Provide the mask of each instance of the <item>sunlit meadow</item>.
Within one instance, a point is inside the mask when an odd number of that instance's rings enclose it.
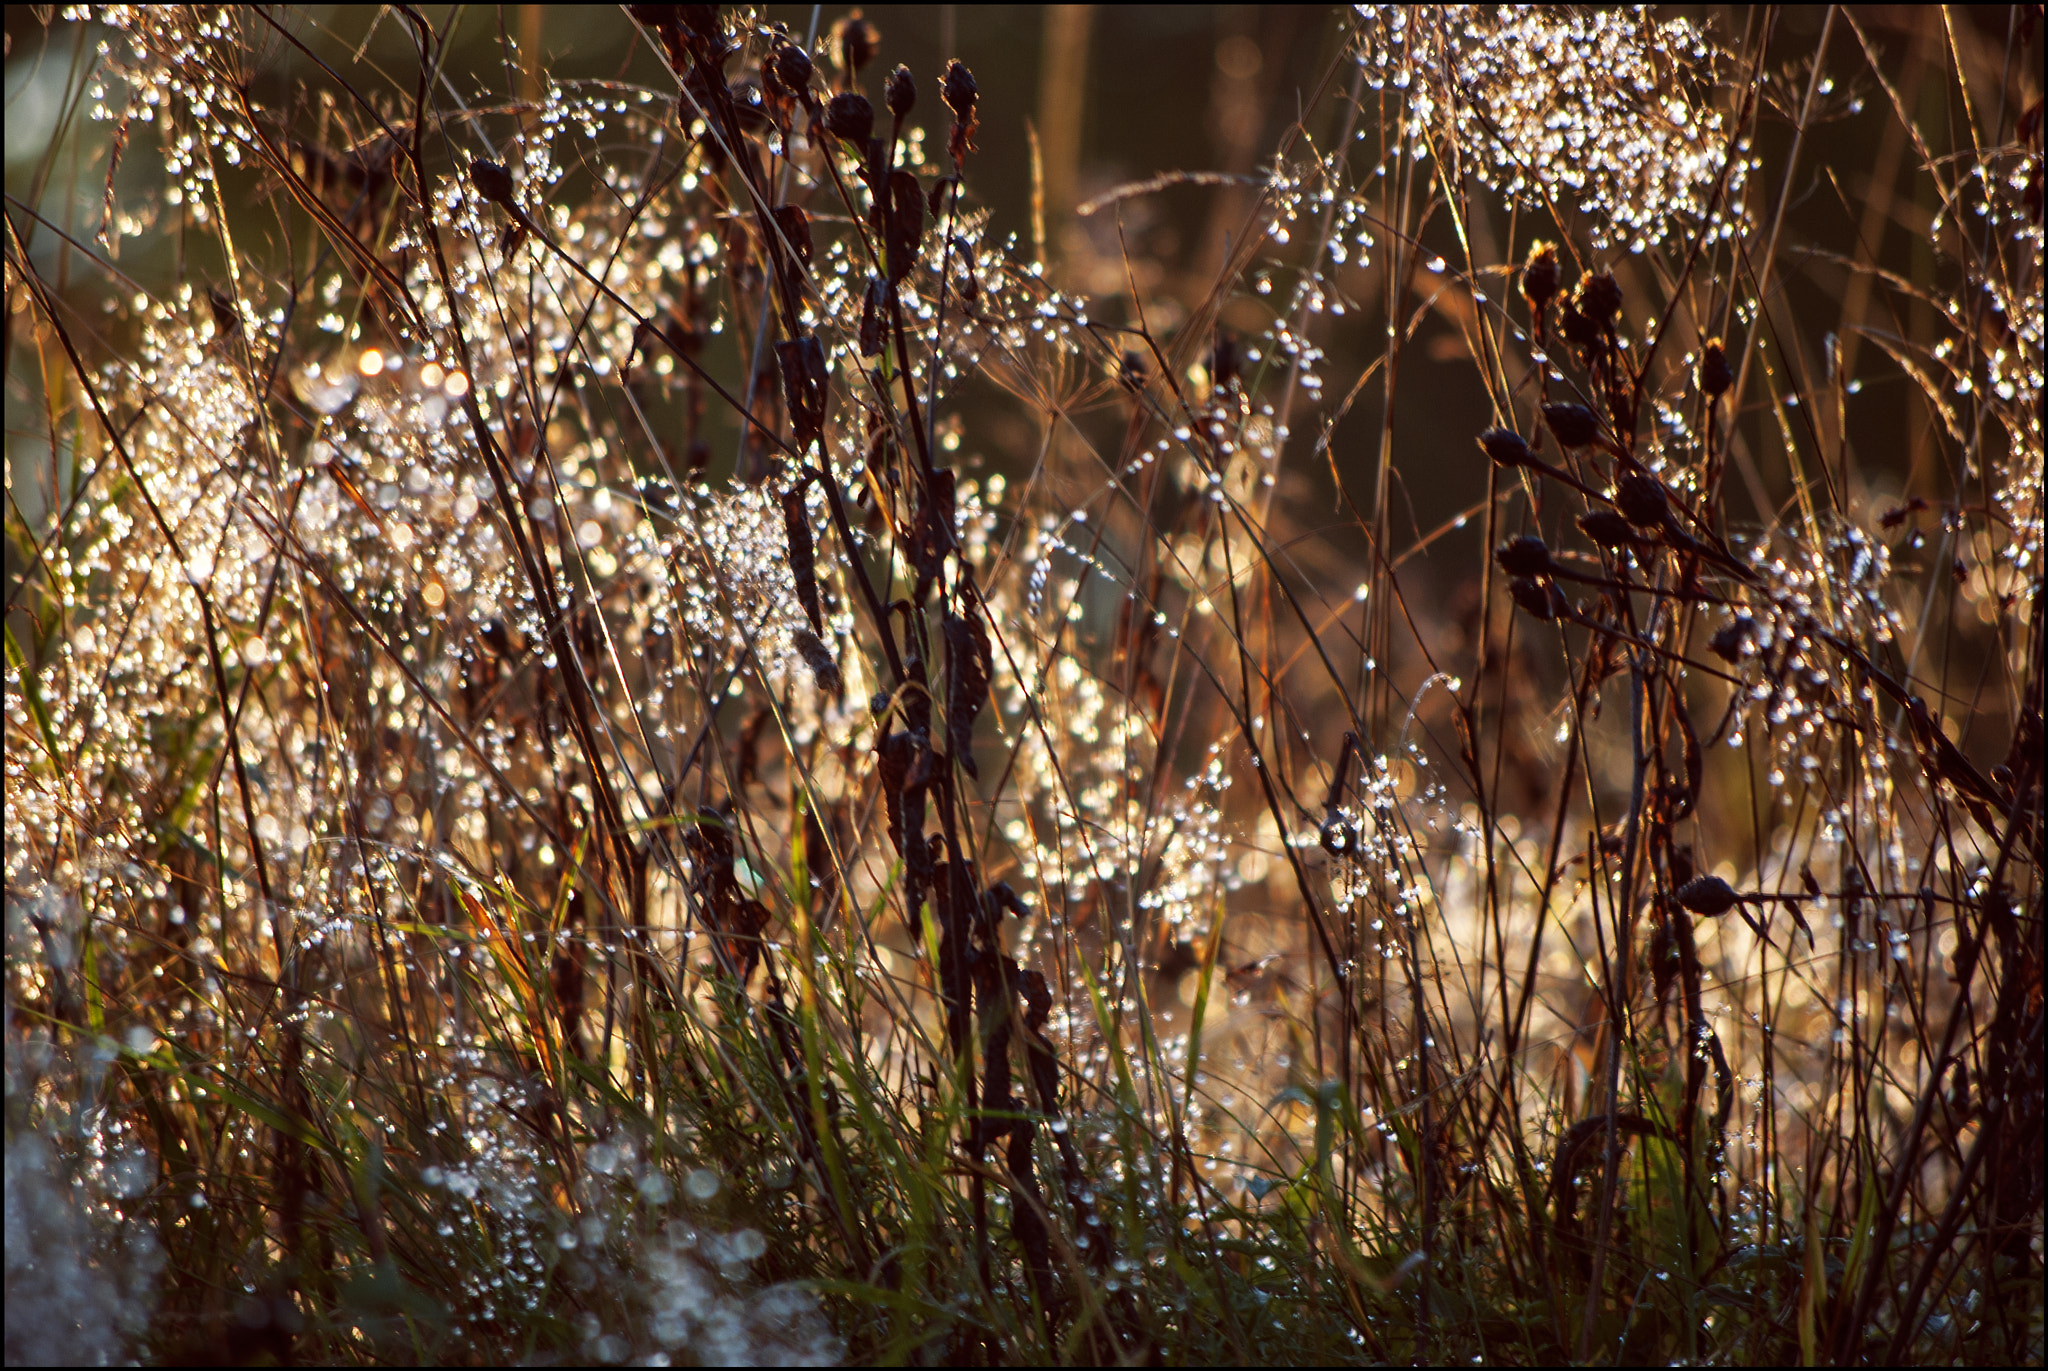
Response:
[[[1007,109],[952,52],[915,73],[890,54],[919,14],[657,5],[575,11],[623,55],[587,62],[539,10],[97,6],[9,13],[7,70],[6,1359],[23,1362],[1970,1362],[2042,1361],[2042,39],[2039,10],[1359,8],[1294,14],[1292,48],[1227,14],[1186,84],[1220,110],[1218,167],[1135,165],[1088,185],[1057,110],[1086,96],[1089,6],[1048,13],[1041,105]],[[1159,207],[1199,205],[1216,231],[1176,248]],[[1097,47],[1096,73],[1166,59]]]

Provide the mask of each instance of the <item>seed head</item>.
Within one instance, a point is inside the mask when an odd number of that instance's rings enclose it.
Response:
[[[975,121],[975,110],[978,99],[978,85],[965,64],[956,59],[950,61],[943,76],[942,97],[957,122],[972,125]]]
[[[1507,468],[1521,467],[1534,465],[1536,461],[1525,440],[1511,430],[1497,427],[1480,434],[1477,441],[1489,459],[1497,465]]]
[[[809,85],[813,70],[813,63],[808,53],[800,45],[785,41],[777,44],[763,68],[764,79],[772,92],[787,99],[804,100],[809,94]]]
[[[1698,365],[1698,380],[1701,392],[1709,398],[1718,398],[1732,386],[1734,377],[1721,339],[1717,337],[1708,341],[1704,347]]]
[[[1741,903],[1741,898],[1727,882],[1718,877],[1709,875],[1697,877],[1680,888],[1675,897],[1680,906],[1693,913],[1710,917],[1722,916]]]
[[[1636,474],[1624,477],[1618,483],[1613,497],[1616,508],[1629,523],[1637,527],[1661,528],[1669,519],[1668,497],[1661,482],[1649,475]]]
[[[800,447],[806,447],[820,435],[829,384],[824,352],[817,338],[812,335],[776,343],[775,349],[794,435]]]
[[[1549,575],[1555,566],[1546,545],[1540,537],[1525,535],[1505,541],[1496,548],[1494,558],[1503,570],[1513,577],[1537,577]]]
[[[1596,322],[1578,309],[1569,299],[1560,305],[1560,328],[1566,340],[1579,348],[1592,348],[1599,343],[1601,336],[1600,328]]]
[[[888,78],[885,90],[886,105],[895,120],[900,121],[910,113],[916,102],[916,86],[914,77],[907,66],[899,65]]]
[[[1542,412],[1547,424],[1562,446],[1569,448],[1583,447],[1593,442],[1598,434],[1598,419],[1588,407],[1573,403],[1555,403],[1542,406]]]
[[[865,96],[854,91],[833,96],[826,106],[824,120],[826,130],[834,136],[854,146],[857,151],[864,151],[873,133],[874,113],[871,103]]]
[[[949,154],[957,167],[973,147],[972,138],[978,126],[975,116],[978,88],[968,68],[957,59],[948,64],[942,83],[942,98],[954,116],[948,143]]]
[[[1532,245],[1522,272],[1522,292],[1536,314],[1540,316],[1560,290],[1562,274],[1556,245],[1539,239]]]
[[[855,77],[872,61],[879,47],[880,35],[875,26],[864,18],[860,9],[855,9],[835,25],[833,50],[838,54],[841,67],[851,77]]]
[[[1580,281],[1576,294],[1576,304],[1580,312],[1602,327],[1611,325],[1622,304],[1622,292],[1614,277],[1608,272],[1587,273]]]
[[[1616,548],[1635,543],[1638,538],[1628,521],[1611,509],[1595,509],[1579,516],[1576,522],[1581,531],[1595,544],[1610,548]]]
[[[1554,621],[1567,611],[1568,605],[1562,592],[1554,582],[1521,577],[1509,581],[1510,595],[1522,609],[1541,621]]]
[[[474,188],[484,200],[509,208],[514,208],[513,183],[509,173],[501,164],[477,157],[471,164],[471,180]]]
[[[882,347],[882,331],[886,304],[889,297],[888,283],[883,276],[871,277],[863,298],[858,337],[858,349],[862,357],[871,358],[879,355]]]

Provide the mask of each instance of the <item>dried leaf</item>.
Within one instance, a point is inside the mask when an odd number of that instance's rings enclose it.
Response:
[[[777,343],[776,352],[782,375],[785,398],[798,448],[805,449],[821,436],[828,381],[823,350],[815,335]]]
[[[923,194],[915,174],[900,170],[889,173],[888,182],[888,208],[885,217],[885,235],[888,278],[892,286],[902,281],[914,267],[923,235],[925,206]]]
[[[979,605],[968,602],[965,617],[948,612],[943,622],[948,656],[948,691],[946,709],[949,753],[970,776],[979,777],[971,751],[974,721],[988,700],[993,655]]]
[[[820,636],[808,629],[798,628],[792,634],[794,644],[812,672],[818,688],[823,694],[836,697],[843,687],[843,678],[830,649]]]
[[[821,639],[824,631],[820,598],[816,580],[814,547],[801,485],[784,492],[781,499],[790,567],[798,598],[805,612],[813,636]]]

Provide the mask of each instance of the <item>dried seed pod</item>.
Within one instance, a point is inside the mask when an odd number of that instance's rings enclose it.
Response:
[[[1574,403],[1555,403],[1542,405],[1542,412],[1547,425],[1562,446],[1568,448],[1584,447],[1594,442],[1598,435],[1599,427],[1597,416],[1586,406]]]
[[[1497,465],[1509,468],[1537,465],[1536,461],[1525,440],[1511,430],[1497,427],[1483,432],[1477,440],[1487,457]]]
[[[877,769],[885,804],[887,832],[898,852],[908,856],[907,841],[918,836],[914,828],[907,826],[903,798],[913,762],[917,754],[916,740],[908,732],[888,732],[877,741]],[[919,826],[922,821],[921,806],[916,817]]]
[[[1603,328],[1611,326],[1622,304],[1622,293],[1618,283],[1610,272],[1586,273],[1577,287],[1575,302],[1579,312]]]
[[[1596,322],[1581,312],[1568,300],[1560,304],[1560,329],[1567,342],[1582,349],[1594,348],[1601,340],[1601,330]]]
[[[913,109],[916,99],[916,85],[914,77],[907,66],[901,64],[890,74],[885,87],[885,103],[895,121],[899,124]]]
[[[1546,622],[1553,621],[1566,613],[1569,607],[1561,590],[1552,582],[1520,577],[1509,582],[1509,591],[1516,604],[1537,619]]]
[[[836,697],[842,688],[843,679],[830,650],[821,637],[809,629],[800,627],[792,630],[792,641],[810,669],[817,687],[822,694]]]
[[[513,197],[514,191],[511,176],[503,165],[481,158],[472,159],[470,171],[472,186],[483,199],[510,209],[516,208]]]
[[[798,598],[815,635],[823,636],[823,624],[820,600],[815,574],[815,552],[802,490],[799,485],[784,492],[781,498],[790,567]]]
[[[1705,344],[1698,365],[1698,381],[1701,392],[1710,399],[1717,398],[1732,386],[1734,378],[1722,340],[1716,336]]]
[[[810,56],[802,47],[787,40],[776,44],[762,68],[764,80],[771,92],[785,99],[809,102],[809,84],[814,68]]]
[[[1632,525],[1645,528],[1662,528],[1670,518],[1668,497],[1664,487],[1657,478],[1642,473],[1623,477],[1617,484],[1613,497],[1616,508]]]
[[[1595,509],[1579,516],[1576,522],[1581,531],[1598,546],[1616,548],[1639,542],[1640,538],[1625,518],[1610,509]]]
[[[978,99],[978,87],[969,69],[956,59],[949,62],[942,80],[942,98],[954,117],[948,145],[950,155],[957,166],[972,147],[972,138],[978,127],[975,112]]]
[[[858,8],[834,24],[832,50],[837,54],[841,67],[849,77],[855,77],[871,62],[878,51],[880,36],[874,24],[866,19]]]
[[[1693,913],[1710,917],[1717,917],[1725,914],[1742,902],[1742,897],[1723,879],[1709,875],[1697,877],[1680,888],[1674,895],[1679,906]]]
[[[939,576],[944,556],[957,550],[957,472],[943,466],[933,471],[926,485],[914,527],[914,536],[908,549],[917,577],[912,597],[912,604],[922,605],[928,590]]]
[[[865,151],[868,141],[873,136],[874,114],[872,105],[865,96],[856,92],[847,92],[832,97],[825,107],[824,126],[829,133],[854,146],[857,151]]]
[[[1533,311],[1540,317],[1550,301],[1556,296],[1561,286],[1562,274],[1556,245],[1539,239],[1533,243],[1522,271],[1521,288]]]
[[[949,62],[942,79],[942,98],[957,122],[971,124],[975,122],[975,110],[978,99],[978,89],[976,81],[964,63],[955,59]]]
[[[1522,535],[1499,544],[1494,553],[1495,560],[1505,572],[1514,577],[1538,577],[1548,575],[1554,570],[1554,564],[1546,545],[1541,538],[1533,535]]]
[[[943,622],[947,649],[948,691],[946,714],[949,753],[969,775],[979,777],[971,752],[974,721],[987,702],[992,671],[992,648],[977,604],[967,603],[965,617],[948,612]]]
[[[777,228],[801,261],[807,266],[812,261],[813,243],[807,214],[800,206],[784,205],[776,208],[773,215]]]
[[[1709,648],[1718,656],[1732,665],[1740,661],[1756,628],[1755,620],[1746,614],[1737,617],[1716,631],[1709,639]]]

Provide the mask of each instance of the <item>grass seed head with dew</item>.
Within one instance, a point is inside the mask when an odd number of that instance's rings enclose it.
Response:
[[[1920,298],[1944,316],[1952,331],[1918,356],[1902,349],[1902,359],[1952,436],[1962,440],[1972,398],[1987,409],[2003,438],[1986,456],[1992,476],[1991,492],[2006,530],[1993,558],[2005,568],[1984,582],[1980,600],[2010,597],[2010,614],[2025,621],[2043,583],[2039,557],[2044,527],[2043,381],[2048,369],[2048,311],[2043,294],[2042,119],[2038,97],[2033,110],[2020,118],[2014,139],[1977,148],[1959,162],[1947,195],[1948,207],[1934,217],[1932,236],[1961,270],[1957,289],[1926,291]]]
[[[1390,88],[1405,96],[1407,132],[1417,148],[1460,149],[1470,173],[1511,200],[1530,207],[1575,207],[1588,215],[1591,245],[1642,252],[1675,233],[1727,238],[1742,229],[1742,190],[1749,168],[1745,149],[1732,145],[1727,117],[1707,99],[1727,54],[1691,19],[1654,17],[1647,8],[1503,6],[1420,10],[1404,6],[1359,6],[1362,60],[1372,89]]]
[[[1882,728],[1842,728],[1847,719],[1874,719],[1886,703],[1869,684],[1857,682],[1842,645],[1879,652],[1901,632],[1900,616],[1889,600],[1892,584],[1889,548],[1853,524],[1837,520],[1825,540],[1786,539],[1778,550],[1761,543],[1751,550],[1748,563],[1755,573],[1756,594],[1741,601],[1717,631],[1740,668],[1742,684],[1729,743],[1740,745],[1745,727],[1770,741],[1774,777],[1782,781],[1788,766],[1812,781],[1825,764],[1870,778],[1889,774],[1885,755],[1891,736]],[[1862,739],[1853,756],[1836,756],[1834,740],[1845,737]]]

